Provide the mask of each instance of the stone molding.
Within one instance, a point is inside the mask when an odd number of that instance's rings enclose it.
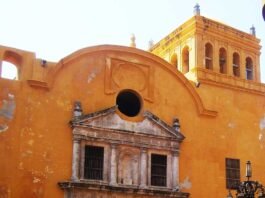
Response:
[[[109,185],[102,182],[90,181],[81,181],[77,182],[65,181],[61,181],[63,182],[58,182],[59,187],[62,189],[66,190],[65,192],[67,193],[66,197],[70,198],[75,197],[75,198],[80,197],[82,197],[82,191],[90,192],[93,191],[100,191],[116,193],[133,194],[135,194],[138,198],[137,194],[140,197],[144,195],[147,196],[159,198],[165,198],[169,197],[180,198],[187,198],[189,197],[189,193],[180,192],[176,191],[172,191],[172,189],[164,188],[153,188],[143,189],[136,186],[117,185],[115,186]]]

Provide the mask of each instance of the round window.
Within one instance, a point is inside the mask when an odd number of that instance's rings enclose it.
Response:
[[[118,106],[119,111],[126,115],[126,116],[133,117],[137,115],[140,111],[141,107],[141,103],[139,95],[134,92],[130,90],[124,90],[119,93],[116,99],[116,103]]]

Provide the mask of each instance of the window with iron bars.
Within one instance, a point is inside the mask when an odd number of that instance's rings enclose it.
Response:
[[[167,174],[167,156],[165,155],[152,154],[151,157],[151,185],[154,186],[166,186]]]
[[[235,159],[227,158],[225,159],[226,167],[226,188],[229,189],[237,189],[237,187],[240,183],[240,161],[239,159]]]
[[[103,172],[104,154],[104,148],[102,147],[90,146],[86,146],[85,149],[85,159],[84,174],[84,178],[87,179],[99,180],[103,180]]]

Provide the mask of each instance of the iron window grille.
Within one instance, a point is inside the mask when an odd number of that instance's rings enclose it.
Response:
[[[104,149],[103,147],[87,146],[85,148],[85,159],[84,174],[84,178],[87,179],[99,180],[103,180],[103,172],[104,154]]]
[[[167,156],[163,155],[152,154],[151,157],[151,185],[154,186],[166,186],[167,174]]]
[[[225,162],[226,164],[226,188],[229,189],[237,189],[237,187],[240,183],[240,161],[241,160],[237,159],[226,158]]]

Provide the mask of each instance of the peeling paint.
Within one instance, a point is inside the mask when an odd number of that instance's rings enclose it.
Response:
[[[26,153],[28,154],[32,154],[33,152],[31,150],[27,150]]]
[[[26,157],[34,153],[30,150],[28,150],[20,155],[23,157]]]
[[[51,174],[55,172],[48,167],[50,166],[46,166],[45,168],[45,172],[49,174]]]
[[[182,183],[180,183],[180,189],[191,189],[192,185],[191,180],[190,182],[189,177],[186,177]]]
[[[39,183],[41,180],[38,178],[34,176],[33,181],[33,183]]]
[[[13,118],[13,114],[15,109],[16,104],[15,106],[14,95],[10,94],[8,94],[8,100],[4,100],[1,102],[3,102],[2,106],[0,110],[0,116],[10,120]]]
[[[7,130],[8,129],[8,125],[9,121],[13,119],[15,109],[16,105],[15,103],[14,96],[13,94],[8,94],[8,99],[6,100],[2,100],[2,107],[0,109],[0,132],[3,132]]]
[[[259,142],[260,140],[260,146],[262,150],[265,146],[265,116],[262,118],[261,118],[259,126],[260,128],[260,132],[258,138]]]
[[[263,117],[260,121],[260,129],[263,130],[265,129],[265,115],[264,118]]]
[[[96,73],[94,72],[92,72],[88,77],[87,83],[93,82],[91,81],[96,77]]]
[[[236,124],[231,122],[229,124],[228,122],[228,127],[233,129],[234,128],[236,127]]]
[[[94,68],[94,72],[93,70],[88,76],[87,81],[88,84],[92,82],[96,77],[99,72],[100,74],[100,71],[97,67],[95,70]]]
[[[18,169],[21,170],[23,170],[24,169],[23,164],[23,162],[20,162],[19,165]]]
[[[28,141],[28,145],[32,146],[34,142],[35,141],[31,139],[31,140]]]
[[[7,130],[8,128],[9,127],[5,124],[1,124],[3,125],[0,125],[0,132],[3,132]]]

